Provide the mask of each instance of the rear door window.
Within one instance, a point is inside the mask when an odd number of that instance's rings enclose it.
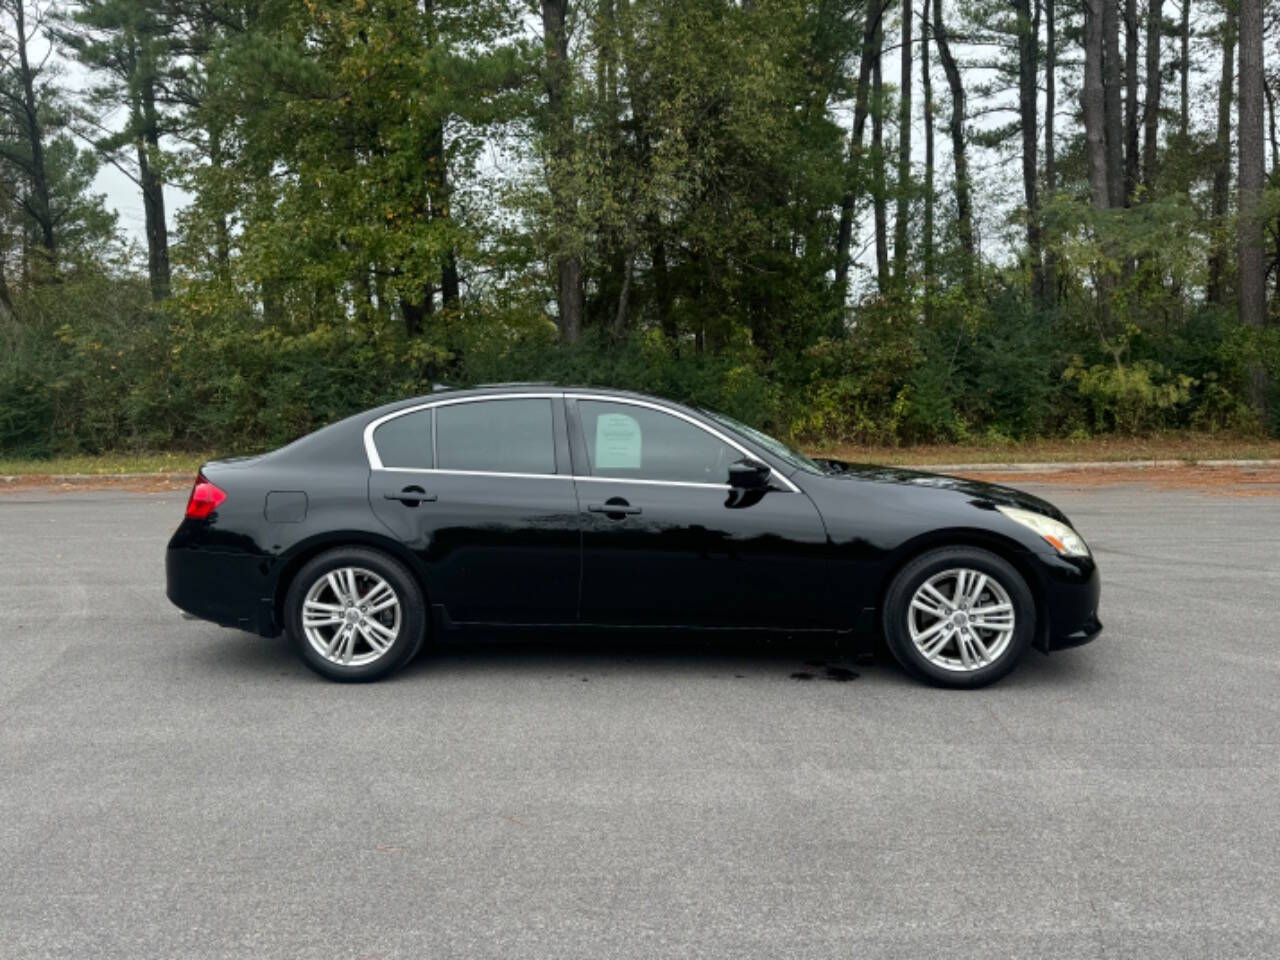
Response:
[[[554,474],[556,470],[552,406],[550,398],[528,398],[478,401],[443,405],[436,408],[436,468],[443,470],[536,474]]]
[[[415,469],[429,469],[433,467],[432,412],[429,408],[396,417],[383,423],[374,430],[373,441],[383,466],[390,468]]]

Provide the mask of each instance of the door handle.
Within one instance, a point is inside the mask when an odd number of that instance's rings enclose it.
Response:
[[[594,513],[603,513],[607,515],[640,515],[642,512],[642,508],[625,504],[611,503],[605,503],[603,504],[588,504],[588,511]]]
[[[427,493],[419,488],[407,488],[397,493],[387,493],[383,496],[388,500],[398,501],[407,506],[427,502],[433,502],[439,500],[437,495]]]

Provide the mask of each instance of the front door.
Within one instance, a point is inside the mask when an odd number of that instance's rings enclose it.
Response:
[[[375,428],[372,438],[382,464],[371,471],[370,498],[374,512],[395,535],[419,556],[426,572],[429,602],[441,608],[454,623],[569,624],[577,620],[580,550],[577,506],[564,436],[563,402],[558,396],[524,396],[446,401],[394,417]]]
[[[585,623],[748,628],[806,628],[831,626],[833,612],[828,589],[827,540],[824,524],[810,499],[779,478],[762,490],[735,489],[727,484],[729,466],[748,453],[699,423],[660,406],[637,401],[580,397],[570,402],[570,429],[575,435],[575,477],[583,536],[581,620]]]

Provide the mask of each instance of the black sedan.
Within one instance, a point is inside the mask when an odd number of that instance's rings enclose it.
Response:
[[[926,473],[811,459],[726,416],[624,391],[504,384],[484,389],[448,391],[388,405],[336,423],[266,455],[205,464],[166,555],[168,597],[194,617],[271,636],[287,632],[307,665],[335,681],[381,679],[411,659],[436,632],[468,627],[679,628],[882,634],[901,665],[920,679],[951,687],[978,687],[1006,675],[1031,645],[1046,652],[1087,642],[1098,635],[1099,574],[1088,547],[1063,514],[1044,500],[1010,488]]]

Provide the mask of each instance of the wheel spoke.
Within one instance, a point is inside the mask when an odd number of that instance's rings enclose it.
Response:
[[[360,605],[371,605],[382,602],[389,596],[394,598],[394,591],[385,581],[377,580],[372,584],[367,592],[359,598]]]
[[[945,610],[949,610],[953,605],[951,599],[942,594],[932,583],[926,583],[921,587],[917,597],[921,593],[927,594],[932,598]]]
[[[397,635],[398,630],[389,627],[374,619],[365,620],[364,626],[375,633],[382,640],[388,644],[394,640]]]
[[[326,615],[322,615],[321,618],[314,618],[310,616],[304,616],[304,626],[311,628],[330,626],[338,626],[344,623],[343,618]]]
[[[987,661],[989,653],[985,647],[980,647],[975,643],[973,633],[961,633],[958,643],[962,661],[967,667],[974,668],[984,665]]]
[[[375,652],[380,653],[384,652],[390,644],[384,640],[379,639],[375,632],[366,624],[360,624],[358,628],[361,634],[369,645]]]
[[[969,612],[971,617],[979,617],[996,614],[1012,613],[1012,605],[1008,603],[999,603],[989,606],[972,608]]]
[[[324,652],[325,656],[332,658],[336,653],[342,640],[345,631],[345,627],[339,627],[330,637],[325,647]]]
[[[945,647],[955,634],[955,630],[947,624],[948,629],[944,631],[939,639],[927,648],[922,648],[922,652],[927,658],[932,659]]]
[[[342,571],[335,571],[329,573],[326,578],[330,588],[339,602],[344,603],[351,599],[346,591],[345,585],[339,575]]]
[[[983,574],[978,574],[975,579],[966,595],[965,600],[969,603],[971,607],[977,603],[988,580],[987,576]]]
[[[912,601],[911,606],[916,609],[937,618],[944,618],[948,615],[946,609],[936,604],[932,604],[928,600],[917,595]]]
[[[915,636],[915,641],[918,645],[927,640],[939,631],[950,627],[950,622],[944,619],[936,622]]]

